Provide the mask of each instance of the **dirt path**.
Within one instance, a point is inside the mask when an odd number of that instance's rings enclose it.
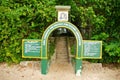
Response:
[[[31,65],[33,64],[27,64],[26,66],[22,65],[23,66],[19,65],[12,65],[8,67],[7,64],[3,63],[0,63],[0,80],[120,80],[120,69],[115,69],[117,68],[110,69],[106,67],[101,67],[103,66],[99,63],[93,63],[83,62],[83,66],[82,75],[78,77],[79,76],[75,76],[74,70],[71,64],[67,63],[63,63],[65,64],[54,62],[56,63],[51,64],[49,71],[47,75],[42,75],[40,71],[40,67],[38,62],[37,65],[33,66]],[[34,63],[33,61],[32,63]]]

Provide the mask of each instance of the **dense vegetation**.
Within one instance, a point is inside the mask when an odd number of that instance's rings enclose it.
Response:
[[[102,40],[103,42],[103,59],[101,60],[95,60],[98,62],[105,62],[109,63],[111,62],[120,63],[120,0],[65,0],[17,0],[0,0],[0,62],[9,62],[7,63],[13,62],[18,63],[22,60],[21,55],[22,51],[21,50],[21,43],[22,39],[41,39],[43,33],[46,28],[52,23],[56,21],[56,18],[55,5],[70,5],[71,7],[70,21],[75,25],[78,27],[82,34],[84,39]]]

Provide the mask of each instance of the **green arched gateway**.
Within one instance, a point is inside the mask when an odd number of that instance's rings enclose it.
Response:
[[[41,68],[42,74],[46,74],[48,71],[49,64],[48,60],[48,56],[46,55],[48,55],[47,51],[47,47],[48,45],[47,44],[49,35],[55,30],[58,28],[65,28],[69,30],[73,33],[76,38],[77,44],[76,59],[75,66],[76,64],[75,71],[77,73],[81,72],[81,56],[83,48],[82,50],[83,41],[82,43],[83,40],[81,35],[77,27],[71,23],[69,22],[56,22],[52,24],[44,31],[43,37],[42,35],[41,47],[42,51],[41,49],[41,61],[42,59],[41,64],[41,66],[42,70]]]

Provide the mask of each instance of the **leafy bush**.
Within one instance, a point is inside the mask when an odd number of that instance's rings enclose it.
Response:
[[[44,1],[38,0],[40,1],[32,0],[1,0],[0,3],[0,36],[1,34],[0,41],[0,62],[4,62],[3,61],[10,63],[13,62],[18,63],[22,60],[21,56],[22,51],[21,50],[22,45],[21,44],[22,39],[41,39],[43,33],[45,29],[49,24],[53,23],[55,19],[53,18],[56,16],[55,13],[54,4],[55,4],[54,0],[49,0],[51,1],[45,0]]]

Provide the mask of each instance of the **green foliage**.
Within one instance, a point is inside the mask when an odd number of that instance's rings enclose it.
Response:
[[[105,41],[109,36],[109,34],[107,34],[104,32],[103,31],[102,33],[95,35],[92,37],[90,38],[96,40],[100,40]]]
[[[120,43],[117,42],[116,40],[115,42],[110,42],[110,44],[108,44],[105,46],[105,52],[108,53],[108,55],[109,57],[113,57],[110,59],[113,62],[117,62],[120,63]],[[114,58],[112,59],[112,58]],[[113,60],[114,59],[114,60]]]
[[[113,43],[111,42],[110,44],[105,46],[105,50],[108,54],[109,52],[109,56],[116,56],[120,57],[120,53],[119,55],[120,49],[120,44],[116,43],[117,42]]]
[[[71,54],[74,55],[76,54],[76,45],[72,45],[70,51],[71,49]]]
[[[55,1],[53,0],[47,1],[49,0],[40,1],[42,0],[1,0],[0,3],[0,62],[4,62],[3,61],[10,63],[13,62],[18,63],[22,60],[21,56],[22,50],[21,52],[22,43],[21,45],[22,39],[41,39],[43,33],[45,28],[49,25],[54,22],[55,19],[53,18],[57,15],[55,15],[55,11],[54,7]]]
[[[75,16],[73,23],[81,30],[83,37],[84,35],[84,39],[103,40],[103,59],[101,60],[91,60],[94,62],[110,62],[108,63],[115,62],[120,62],[120,34],[119,28],[120,29],[120,11],[120,1],[112,0],[73,0],[76,5],[76,8],[78,12],[77,16]],[[74,15],[77,13],[72,14]],[[82,27],[82,31],[81,29]]]
[[[51,38],[49,39],[48,48],[48,58],[51,59],[51,55],[52,57],[55,52],[55,38]]]

